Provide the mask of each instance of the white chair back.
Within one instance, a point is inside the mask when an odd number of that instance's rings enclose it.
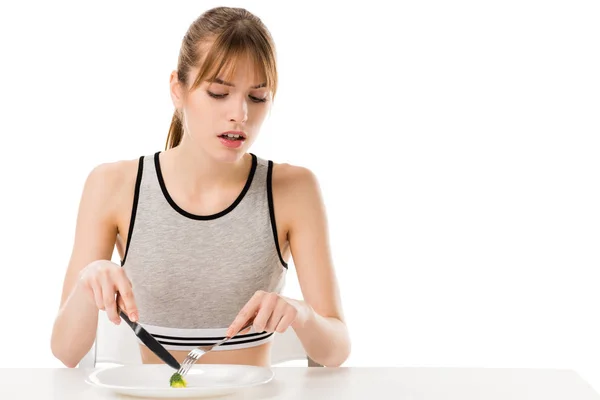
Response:
[[[132,329],[124,322],[119,325],[113,324],[107,317],[105,312],[99,312],[98,325],[96,339],[92,348],[81,361],[79,367],[94,367],[106,364],[133,365],[141,364],[142,362],[139,350],[139,343]],[[307,361],[309,366],[318,366],[308,358],[300,341],[293,329],[290,328],[283,334],[276,333],[273,341],[271,358],[273,365],[279,364],[291,361],[296,361],[303,360]]]

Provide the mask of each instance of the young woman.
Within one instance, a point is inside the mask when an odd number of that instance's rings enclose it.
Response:
[[[311,359],[325,366],[340,366],[350,353],[350,341],[343,315],[329,247],[326,217],[316,178],[307,168],[266,161],[248,151],[257,136],[277,90],[277,72],[273,40],[261,20],[244,9],[220,7],[205,12],[190,27],[183,40],[176,71],[171,74],[170,91],[175,110],[164,151],[131,160],[102,164],[92,170],[86,181],[81,200],[72,255],[66,272],[60,308],[54,324],[51,343],[53,354],[68,367],[75,367],[90,349],[95,339],[99,310],[105,311],[112,322],[119,325],[118,305],[135,321],[139,321],[181,362],[193,347],[236,334],[250,320],[255,332],[236,335],[229,343],[204,356],[200,362],[269,365],[273,333],[294,329]],[[288,299],[280,294],[291,256],[294,261],[304,300]],[[145,347],[140,345],[142,360],[147,363],[162,362]],[[121,266],[109,261],[116,245],[121,257]]]

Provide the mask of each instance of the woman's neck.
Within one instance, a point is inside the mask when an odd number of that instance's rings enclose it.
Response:
[[[178,186],[184,187],[186,192],[192,196],[196,193],[215,191],[219,191],[232,186],[236,186],[246,181],[251,167],[251,158],[249,154],[245,154],[237,161],[230,163],[216,160],[207,154],[203,154],[197,149],[192,149],[184,144],[180,145],[163,153],[161,160],[161,167],[164,163],[164,168],[172,171],[171,177],[176,176]]]

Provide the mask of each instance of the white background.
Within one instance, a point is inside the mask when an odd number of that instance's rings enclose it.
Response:
[[[351,6],[346,2],[212,2],[206,1],[148,2],[23,2],[0,5],[0,87],[2,268],[0,278],[0,367],[31,367],[60,367],[50,352],[50,334],[70,253],[79,198],[86,175],[97,163],[136,158],[163,148],[172,111],[168,88],[169,74],[176,64],[180,41],[190,23],[203,11],[215,5],[242,5],[258,15],[273,33],[279,54],[280,90],[273,110],[253,151],[261,157],[309,167],[318,175],[329,214],[332,247],[354,349],[347,366],[440,366],[573,368],[600,391],[599,259],[600,221],[600,4],[596,1],[462,1],[374,2]],[[297,284],[290,278],[288,294],[299,296]]]

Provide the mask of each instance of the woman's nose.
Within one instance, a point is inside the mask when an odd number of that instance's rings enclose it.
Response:
[[[248,107],[247,102],[243,99],[239,100],[235,99],[237,100],[231,102],[231,107],[229,111],[229,121],[239,123],[246,123],[248,116]]]

